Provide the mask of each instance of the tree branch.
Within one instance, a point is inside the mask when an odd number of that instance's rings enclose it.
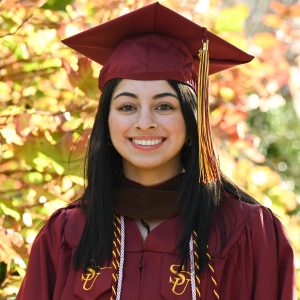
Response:
[[[23,72],[19,72],[7,74],[3,76],[0,76],[0,81],[13,80],[19,80],[23,78],[25,76],[30,76],[30,77],[34,76],[38,76],[49,75],[61,68],[59,67],[48,67],[50,68],[45,68],[39,69]]]
[[[0,37],[0,38],[4,38],[3,37],[16,34],[21,28],[33,15],[32,13],[31,15],[30,15],[24,19],[20,25],[12,32],[5,34],[1,36]]]

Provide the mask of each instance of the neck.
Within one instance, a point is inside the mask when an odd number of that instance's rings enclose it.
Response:
[[[135,168],[131,166],[129,166],[124,163],[123,165],[124,175],[127,179],[128,179],[144,186],[150,186],[165,182],[166,181],[182,172],[182,165],[169,168],[164,167],[157,169],[145,169]]]
[[[144,186],[138,183],[134,182],[123,176],[119,177],[114,188],[114,194],[115,210],[118,215],[121,215],[139,220],[143,219],[146,221],[157,221],[172,217],[180,213],[179,196],[180,189],[184,176],[183,172],[172,178],[156,185],[148,186]]]

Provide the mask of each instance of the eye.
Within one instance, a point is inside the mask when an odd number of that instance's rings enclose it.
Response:
[[[162,104],[157,107],[157,110],[162,111],[164,111],[173,110],[174,108],[172,105],[168,104],[164,103],[166,104]]]
[[[132,105],[128,104],[125,104],[118,108],[119,111],[124,112],[131,112],[137,109]]]

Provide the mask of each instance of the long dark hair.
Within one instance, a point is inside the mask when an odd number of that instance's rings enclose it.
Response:
[[[122,162],[120,156],[111,144],[109,138],[108,118],[112,94],[121,79],[113,79],[106,84],[101,96],[86,155],[86,173],[87,185],[83,195],[79,201],[80,206],[86,213],[86,222],[80,242],[76,250],[74,262],[76,269],[103,265],[111,260],[113,233],[114,201],[113,196],[113,188],[118,177],[122,172]],[[197,102],[196,96],[190,87],[177,81],[169,80],[168,82],[177,93],[180,103],[188,134],[191,144],[183,147],[181,155],[182,164],[185,171],[179,194],[183,231],[179,247],[183,264],[187,260],[189,252],[189,241],[192,231],[196,230],[199,255],[200,270],[203,271],[207,263],[206,258],[206,247],[213,218],[220,204],[221,198],[221,189],[235,195],[242,201],[250,203],[256,203],[254,199],[240,189],[222,174],[220,181],[208,184],[199,184],[198,148],[197,122],[196,118]]]

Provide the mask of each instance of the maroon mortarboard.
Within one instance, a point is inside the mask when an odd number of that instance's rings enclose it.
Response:
[[[100,75],[100,88],[104,86],[107,81],[118,76],[133,79],[172,79],[187,82],[191,77],[191,69],[197,74],[199,62],[198,52],[202,47],[203,38],[209,40],[209,50],[210,54],[209,75],[218,72],[233,66],[249,62],[254,58],[200,26],[158,3],[154,3],[105,23],[92,28],[63,40],[63,43],[103,66],[103,70]]]
[[[63,43],[103,66],[99,76],[99,86],[101,90],[108,81],[114,78],[123,78],[139,80],[176,80],[193,86],[198,95],[198,124],[200,149],[199,158],[201,181],[206,183],[219,179],[219,168],[214,153],[208,114],[209,114],[207,89],[208,89],[208,75],[218,72],[233,66],[250,62],[253,57],[200,26],[158,3],[154,3],[105,23],[92,28],[63,40]]]

